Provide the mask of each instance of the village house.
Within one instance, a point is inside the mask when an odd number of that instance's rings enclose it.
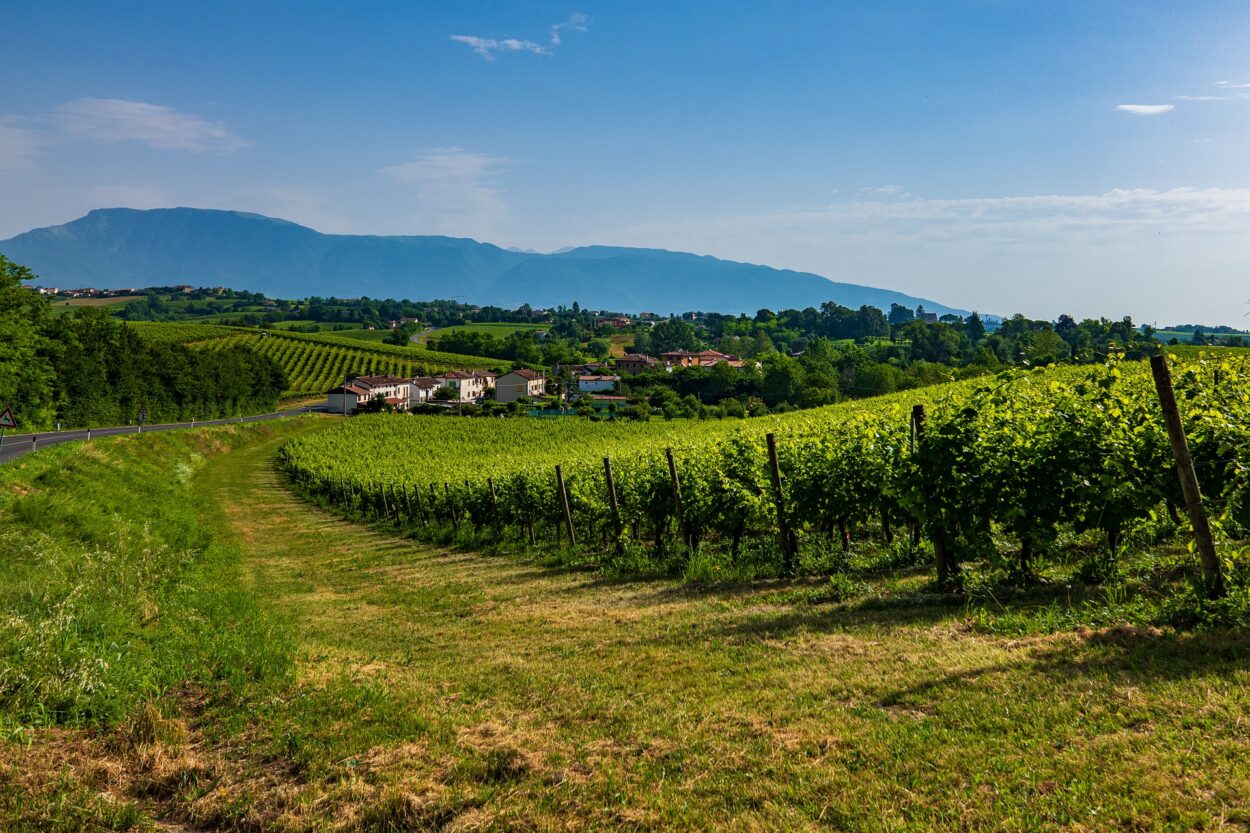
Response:
[[[578,393],[599,393],[613,391],[622,379],[619,375],[586,375],[577,377]]]
[[[624,329],[632,326],[632,321],[627,317],[621,316],[606,317],[596,318],[594,323],[596,327],[606,326],[610,326],[616,329]]]
[[[661,359],[669,368],[682,367],[711,367],[724,362],[734,368],[741,368],[745,365],[740,358],[734,355],[724,354],[714,350],[705,350],[697,353],[686,351],[674,351],[661,354]]]
[[[451,390],[453,395],[450,401],[463,403],[476,402],[483,398],[488,388],[495,387],[496,373],[484,370],[470,371],[452,370],[432,377],[440,386]]]
[[[409,406],[411,381],[384,375],[354,377],[328,392],[327,408],[328,412],[351,414],[366,404],[380,397],[384,399],[387,405],[399,410],[407,410]]]
[[[435,402],[434,393],[441,385],[437,380],[431,377],[419,377],[411,380],[409,402],[411,406]]]
[[[542,396],[545,392],[545,379],[542,373],[525,368],[521,368],[500,376],[496,381],[496,401],[505,403],[515,401],[521,398],[536,398]]]
[[[566,372],[574,376],[599,375],[605,370],[608,369],[604,363],[598,362],[582,364],[555,365],[553,368],[553,375],[560,375]]]
[[[637,374],[658,366],[660,362],[653,357],[639,354],[625,354],[615,360],[614,367],[620,373],[631,374]]]

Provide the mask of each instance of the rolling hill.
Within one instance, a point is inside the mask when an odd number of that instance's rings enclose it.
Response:
[[[177,284],[221,285],[261,292],[274,297],[355,296],[425,299],[454,297],[468,302],[512,307],[527,303],[540,308],[579,301],[583,306],[627,312],[709,310],[731,313],[814,306],[830,300],[854,308],[867,304],[887,310],[893,302],[941,313],[964,313],[938,302],[880,288],[831,281],[818,275],[659,249],[588,246],[548,254],[511,250],[469,239],[434,236],[373,236],[327,235],[288,221],[240,212],[186,208],[140,210],[118,208],[97,210],[64,225],[36,229],[0,242],[0,253],[31,268],[45,285],[114,288]]]

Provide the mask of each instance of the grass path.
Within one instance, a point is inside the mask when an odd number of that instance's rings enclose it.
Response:
[[[276,440],[215,458],[198,474],[198,497],[246,544],[246,580],[290,617],[301,645],[297,692],[254,716],[248,754],[290,757],[296,767],[288,785],[250,798],[281,803],[288,818],[335,808],[338,819],[372,829],[616,829],[823,830],[1246,829],[1250,769],[1250,643],[1243,637],[1182,636],[1132,630],[1016,639],[986,636],[964,625],[961,607],[856,608],[794,604],[784,585],[698,589],[664,581],[613,582],[596,573],[557,571],[528,560],[443,551],[348,523],[292,496],[271,466]]]

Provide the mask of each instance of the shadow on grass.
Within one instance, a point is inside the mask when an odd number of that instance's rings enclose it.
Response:
[[[1224,676],[1250,668],[1250,630],[1226,630],[1191,633],[1164,632],[1158,629],[1120,625],[1093,631],[1079,631],[1074,638],[1046,641],[1016,661],[954,671],[890,692],[877,703],[886,708],[938,699],[939,695],[954,695],[959,688],[979,678],[1023,669],[1053,678],[1057,684],[1074,677],[1099,678],[1116,685],[1145,685],[1164,680],[1178,680],[1215,675]]]

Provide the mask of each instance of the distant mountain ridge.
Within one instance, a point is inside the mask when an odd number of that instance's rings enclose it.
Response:
[[[549,307],[578,301],[582,306],[620,311],[665,313],[698,310],[732,313],[816,306],[829,300],[853,308],[867,304],[887,310],[893,302],[942,314],[967,312],[891,290],[831,281],[818,275],[665,250],[600,246],[580,247],[547,254],[505,248],[465,238],[434,236],[383,236],[327,235],[289,221],[242,212],[187,208],[141,210],[118,208],[93,210],[84,217],[62,225],[32,230],[0,242],[0,253],[33,269],[44,286],[114,288],[177,284],[222,285],[288,298],[323,296],[461,300],[482,305]]]

